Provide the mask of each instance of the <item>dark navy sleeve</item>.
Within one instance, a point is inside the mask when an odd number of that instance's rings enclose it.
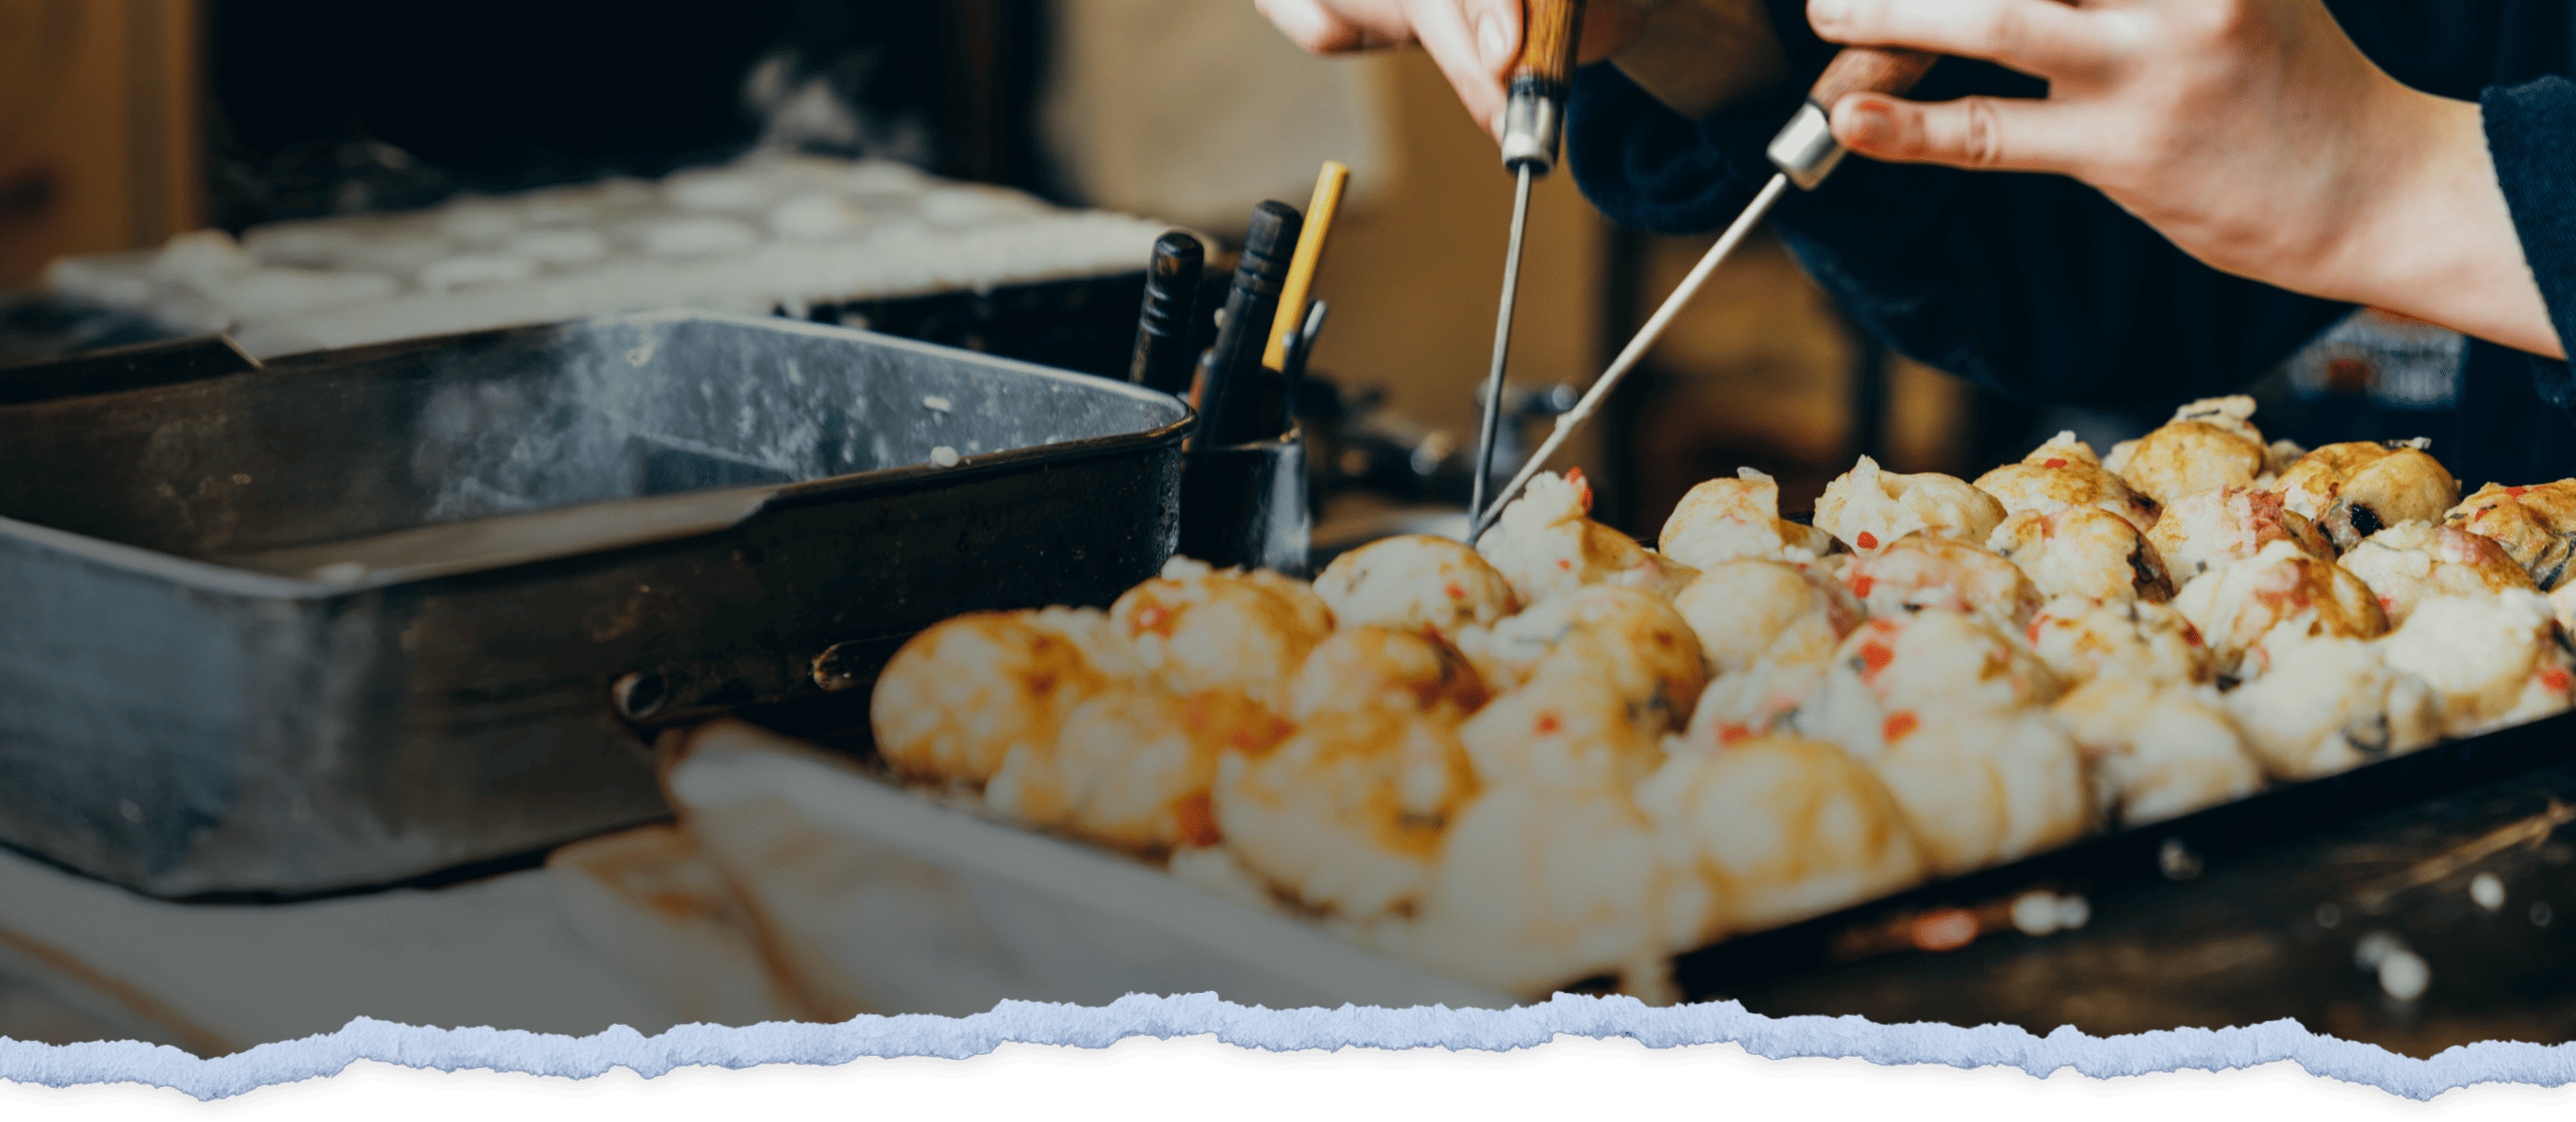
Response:
[[[2554,76],[2514,87],[2490,87],[2481,99],[2490,153],[2528,261],[2563,345],[2576,348],[2576,84]],[[2576,408],[2576,383],[2566,362],[2534,358],[2535,387],[2542,398],[2562,407]]]
[[[1772,220],[1811,274],[1864,328],[1908,356],[2016,396],[2066,404],[2151,405],[2236,390],[2263,374],[2351,310],[2348,306],[2289,293],[2203,266],[2091,188],[2062,177],[1892,165],[1853,158],[1814,195],[1791,190]],[[1773,172],[1762,151],[1832,53],[1806,26],[1803,0],[1770,0],[1795,79],[1784,93],[1695,122],[1680,118],[1606,63],[1579,72],[1569,108],[1566,160],[1586,196],[1615,222],[1665,233],[1705,233],[1725,226]],[[1991,65],[1945,60],[1912,96],[1936,102],[1970,94],[2041,97],[2041,83]]]

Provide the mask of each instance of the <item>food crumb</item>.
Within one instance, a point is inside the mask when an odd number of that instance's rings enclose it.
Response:
[[[953,407],[952,401],[942,396],[930,395],[922,398],[922,404],[927,408],[943,413],[951,411]]]
[[[934,465],[942,468],[955,466],[959,463],[961,458],[956,449],[945,445],[935,447],[930,453],[930,462]]]
[[[2491,912],[2499,910],[2506,901],[2506,891],[2499,878],[2490,873],[2481,873],[2473,879],[2469,886],[2469,893],[2473,901],[2482,909]]]

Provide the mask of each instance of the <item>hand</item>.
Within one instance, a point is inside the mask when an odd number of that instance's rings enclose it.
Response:
[[[1500,137],[1500,119],[1507,97],[1501,78],[1516,57],[1521,41],[1523,0],[1255,0],[1255,7],[1294,42],[1314,54],[1329,55],[1420,44],[1442,70],[1470,115],[1490,133]],[[1593,0],[1587,4],[1578,44],[1579,62],[1606,58],[1635,37],[1645,15],[1639,0]]]
[[[2487,155],[2478,105],[2416,92],[2383,73],[2357,49],[2318,0],[1809,0],[1809,19],[1829,42],[1908,47],[1991,61],[2051,83],[2042,101],[1972,97],[1935,105],[1855,93],[1832,107],[1835,135],[1853,152],[1887,160],[2069,175],[2090,184],[2206,264],[2284,288],[2399,312],[2531,352],[2564,357]]]

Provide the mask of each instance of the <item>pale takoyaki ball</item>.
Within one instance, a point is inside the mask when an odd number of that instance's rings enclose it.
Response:
[[[2306,454],[2286,470],[2272,489],[2281,493],[2288,508],[2320,526],[2344,550],[2384,529],[2412,521],[2437,522],[2459,501],[2459,484],[2441,464],[2423,450],[2428,441],[2380,443],[2360,442],[2326,445]]]
[[[2105,463],[2137,492],[2155,503],[2167,506],[2200,492],[2222,488],[2251,486],[2267,469],[2266,443],[2247,421],[2252,409],[2250,399],[2232,398],[2196,403],[2177,412],[2177,418],[2136,441],[2120,445]]]
[[[2304,555],[2326,561],[2337,557],[2331,542],[2304,517],[2287,509],[2280,494],[2252,488],[2228,488],[2196,494],[2166,507],[2148,538],[2178,586],[2224,564],[2249,559],[2276,540],[2294,543]]]
[[[1381,626],[1417,631],[1430,630],[1452,641],[1464,626],[1492,623],[1520,609],[1504,575],[1464,543],[1427,535],[1405,535],[1372,542],[1337,556],[1316,579],[1312,589],[1329,608],[1338,627]]]
[[[1735,674],[1765,659],[1778,663],[1823,662],[1865,616],[1860,603],[1843,584],[1826,576],[1775,560],[1744,558],[1715,563],[1674,600],[1673,606],[1695,634],[1712,674]]]
[[[1659,545],[1664,554],[1674,560],[1703,570],[1732,559],[1751,558],[1808,560],[1825,555],[1834,547],[1831,535],[1815,527],[1791,522],[1779,517],[1778,486],[1771,476],[1746,468],[1734,479],[1712,479],[1699,484],[1684,496],[1661,530]]]
[[[1875,759],[1915,730],[1967,715],[2011,712],[2055,701],[2061,690],[2058,681],[2026,647],[1987,623],[1953,611],[1928,609],[1910,616],[1874,618],[1853,633],[1838,650],[1822,691],[1796,714],[1801,734],[1827,740],[1866,760]]]
[[[2534,486],[2512,488],[2489,483],[2444,515],[2446,524],[2494,539],[2531,577],[2536,588],[2552,593],[2576,577],[2576,478]]]
[[[1477,546],[1481,555],[1505,576],[1519,602],[1526,606],[1591,585],[1608,583],[1657,563],[1647,551],[1625,535],[1590,519],[1592,492],[1578,470],[1561,477],[1542,471],[1526,484],[1520,496],[1507,506]]]
[[[1053,744],[1015,744],[985,789],[986,806],[1041,828],[1057,829],[1135,853],[1155,853],[1180,845],[1205,846],[1220,840],[1208,795],[1220,754],[1227,749],[1263,750],[1291,732],[1291,725],[1256,703],[1219,689],[1179,697],[1144,684],[1122,683],[1084,701],[1067,715]]]
[[[1135,586],[1113,603],[1109,613],[1120,634],[1132,644],[1145,671],[1170,692],[1189,693],[1207,689],[1229,690],[1258,701],[1277,712],[1286,711],[1288,685],[1312,648],[1331,632],[1330,610],[1292,581],[1271,574],[1216,571],[1199,562],[1175,556],[1166,566],[1161,577]]]
[[[1663,836],[1694,860],[1725,902],[1730,931],[1752,932],[1809,919],[1909,887],[1922,879],[1926,867],[1922,850],[1895,799],[1873,771],[1830,744],[1787,736],[1748,740],[1723,751],[1691,751],[1673,756],[1638,789],[1637,800]]]
[[[2247,747],[2270,777],[2284,781],[2313,779],[2426,747],[2441,739],[2441,701],[2422,679],[2389,666],[2379,643],[2333,636],[2309,636],[2285,629],[2266,639],[2260,651],[2270,670],[2224,696],[2246,739]]]
[[[2387,633],[2387,618],[2375,595],[2358,577],[2334,563],[2307,556],[2294,542],[2274,541],[2250,559],[2208,571],[2184,585],[2172,605],[2199,631],[2212,650],[2215,668],[2219,674],[2249,679],[2261,667],[2246,668],[2244,654],[2269,633],[2286,626],[2307,634],[2369,639]]]
[[[1954,477],[1932,473],[1905,475],[1886,472],[1872,459],[1863,455],[1852,470],[1831,482],[1816,506],[1814,524],[1861,553],[1874,553],[1918,531],[1969,543],[1983,543],[2005,516],[2005,510],[1993,497]]]
[[[1483,706],[1491,695],[1478,673],[1456,649],[1435,635],[1386,627],[1345,627],[1315,646],[1290,685],[1287,716],[1302,723],[1328,713],[1388,709],[1418,713],[1451,726]]]
[[[2080,757],[2074,743],[2043,709],[1957,715],[1928,722],[1892,740],[1874,766],[1924,847],[1933,876],[1952,876],[2061,846],[2085,834],[2095,822]]]
[[[1398,953],[1429,968],[1510,993],[1535,996],[1599,973],[1655,973],[1672,954],[1704,944],[1724,930],[1721,901],[1692,864],[1671,856],[1624,788],[1596,787],[1571,792],[1504,787],[1487,789],[1472,801],[1448,832],[1438,867],[1421,898],[1418,921]]]
[[[1054,608],[1038,611],[972,613],[943,621],[913,637],[898,650],[872,687],[870,719],[878,751],[885,763],[904,781],[984,785],[1015,746],[1053,744],[1061,721],[1077,704],[1140,670],[1129,650],[1100,611]]]
[[[1409,911],[1437,864],[1442,837],[1476,790],[1471,765],[1451,726],[1407,710],[1382,708],[1328,712],[1301,724],[1296,733],[1266,752],[1225,752],[1219,759],[1213,793],[1215,821],[1237,862],[1313,907],[1360,920],[1392,911]]]
[[[2524,589],[2487,596],[2431,598],[2421,603],[2405,625],[2382,641],[2389,666],[2423,679],[2441,700],[2444,733],[2465,738],[2568,710],[2576,686],[2575,661],[2545,597]]]
[[[1477,778],[1484,786],[1532,786],[1563,790],[1606,785],[1627,791],[1660,763],[1663,748],[1653,735],[1640,731],[1629,701],[1605,676],[1575,666],[1554,670],[1496,698],[1458,728],[1458,736],[1472,760]]]
[[[1839,563],[1837,575],[1873,617],[1902,615],[1929,608],[1969,613],[2011,630],[2022,629],[2045,599],[2027,574],[2007,558],[1983,546],[1927,533],[1914,533],[1893,542],[1876,554],[1851,555]]]
[[[2108,822],[2127,827],[2151,824],[2249,796],[2261,788],[2264,777],[2218,692],[2213,687],[2196,687],[2126,678],[2099,678],[2065,695],[2052,709],[2087,763],[2097,808]]]
[[[2071,507],[2048,513],[2027,511],[2009,516],[1988,541],[1986,547],[2017,566],[2044,597],[2075,596],[2108,601],[2139,600],[2162,602],[2170,599],[2175,587],[2158,552],[2130,521],[2094,507]]]
[[[2194,626],[2170,605],[2136,601],[2105,602],[2067,596],[2051,601],[2034,619],[2027,633],[2032,649],[2053,674],[2070,688],[2096,679],[2113,678],[2182,685],[2206,684],[2213,678],[2213,655]]]
[[[2402,626],[2418,604],[2429,597],[2493,595],[2513,590],[2534,591],[2529,575],[2491,539],[2453,527],[2418,521],[2394,525],[2354,544],[2338,562],[2371,588],[2394,626]]]
[[[1774,734],[1802,736],[1800,714],[1823,690],[1829,662],[1821,660],[1781,664],[1762,660],[1741,671],[1717,676],[1702,695],[1679,745],[1667,740],[1667,753],[1677,750],[1715,751]]]
[[[2019,462],[1996,468],[1973,482],[1976,489],[1995,498],[2009,515],[2030,512],[2049,514],[2072,507],[2091,507],[2118,515],[2143,533],[2153,527],[2156,515],[2151,505],[2133,491],[2123,480],[2103,467],[2091,448],[2069,432],[2062,432]]]
[[[1512,690],[1556,670],[1580,669],[1612,684],[1626,701],[1643,735],[1654,736],[1684,726],[1707,678],[1700,640],[1689,623],[1671,604],[1647,592],[1616,586],[1593,586],[1546,601],[1486,628],[1471,627],[1461,633],[1460,648],[1488,686],[1498,692]]]

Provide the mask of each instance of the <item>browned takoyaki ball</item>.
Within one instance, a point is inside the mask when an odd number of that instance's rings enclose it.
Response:
[[[2103,466],[2090,447],[2066,431],[2026,456],[2022,461],[1996,468],[1975,480],[1974,487],[1996,498],[2009,515],[2030,512],[2047,514],[2071,507],[2093,507],[2118,515],[2143,532],[2154,527],[2154,506]]]
[[[2387,443],[2356,442],[2327,445],[2306,454],[2285,472],[2272,489],[2283,495],[2287,508],[2317,523],[2343,550],[2384,529],[2412,521],[2437,522],[2459,501],[2459,487],[2448,471],[2422,448],[2423,441]]]
[[[2178,586],[2221,564],[2248,559],[2273,542],[2286,540],[2295,544],[2303,555],[2328,561],[2337,556],[2331,542],[2304,517],[2288,509],[2280,494],[2252,488],[2227,488],[2193,495],[2165,509],[2148,538]]]
[[[2546,484],[2508,487],[2489,483],[2445,514],[2445,523],[2496,540],[2544,592],[2552,592],[2576,578],[2576,478]]]
[[[1369,625],[1432,631],[1453,642],[1466,626],[1487,625],[1520,609],[1506,576],[1464,543],[1426,535],[1403,535],[1369,543],[1337,556],[1315,580],[1313,590],[1330,608],[1338,627]]]
[[[2194,403],[2178,410],[2175,419],[2133,443],[2118,447],[2106,463],[2140,494],[2163,506],[2201,492],[2226,487],[2246,487],[2267,471],[2267,449],[2261,435],[2249,422],[2254,407],[2250,398],[2234,397]]]
[[[2099,600],[2145,600],[2159,603],[2170,599],[2176,588],[2157,550],[2131,522],[2094,506],[2066,507],[2053,512],[2026,511],[2009,517],[1985,544],[2020,568],[2045,597],[2074,595]]]

